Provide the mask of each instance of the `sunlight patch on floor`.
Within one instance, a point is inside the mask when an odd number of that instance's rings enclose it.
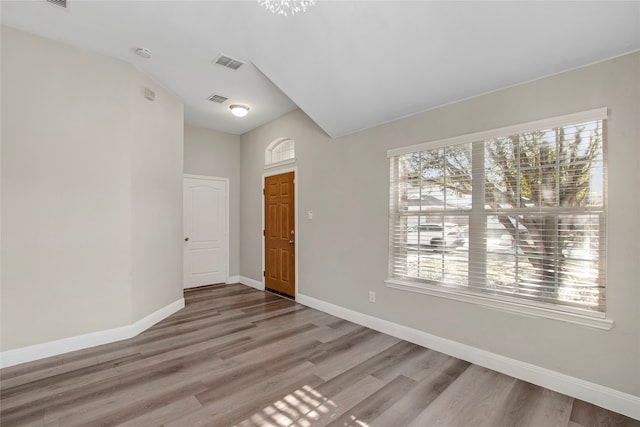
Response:
[[[329,414],[336,409],[336,404],[329,399],[324,397],[310,386],[306,385],[263,408],[263,410],[253,415],[247,420],[250,424],[240,422],[240,426],[249,425],[281,427],[290,426],[309,427],[322,416]]]
[[[366,423],[362,421],[357,419],[358,418],[353,415],[349,417],[351,421],[349,424],[345,424],[349,426],[369,427],[370,426]]]

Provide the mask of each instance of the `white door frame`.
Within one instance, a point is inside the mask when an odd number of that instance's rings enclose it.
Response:
[[[229,283],[229,254],[229,208],[230,210],[229,202],[230,198],[229,191],[229,178],[189,174],[183,174],[183,182],[185,178],[206,180],[219,181],[224,182],[225,188],[225,206],[226,204],[224,215],[224,249],[226,253],[225,269],[225,283]],[[184,288],[184,271],[183,273],[183,290]],[[183,260],[183,269],[184,267],[184,258]],[[184,193],[183,198],[184,200]]]
[[[294,247],[295,261],[294,265],[295,271],[295,290],[294,295],[296,299],[298,295],[299,269],[298,260],[300,236],[299,229],[299,222],[298,207],[299,200],[298,193],[299,183],[298,169],[296,165],[292,167],[270,169],[262,174],[261,179],[260,188],[264,190],[265,177],[278,175],[290,172],[294,172],[294,225],[295,231],[294,238],[295,242]],[[261,209],[262,215],[262,226],[263,230],[261,250],[262,254],[262,266],[263,276],[261,277],[262,287],[265,290],[265,279],[264,274],[266,266],[265,265],[265,248],[266,238],[264,235],[265,225],[265,196],[264,191],[261,191],[262,197]]]

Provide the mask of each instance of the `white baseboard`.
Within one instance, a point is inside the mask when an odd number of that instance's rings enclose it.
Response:
[[[0,368],[3,368],[44,358],[58,355],[74,351],[131,338],[137,335],[160,321],[183,308],[185,305],[184,297],[156,311],[132,324],[120,327],[72,337],[15,349],[6,351],[0,353]]]
[[[227,279],[226,284],[231,284],[240,283],[240,276],[229,276]]]
[[[265,288],[264,283],[263,283],[259,281],[242,276],[240,276],[240,278],[239,282],[242,284],[253,287],[254,288],[260,290],[265,290]]]
[[[605,408],[636,419],[640,420],[640,397],[626,393],[514,359],[503,356],[443,338],[415,329],[358,312],[301,294],[296,294],[296,302],[358,324],[387,334],[502,373]]]

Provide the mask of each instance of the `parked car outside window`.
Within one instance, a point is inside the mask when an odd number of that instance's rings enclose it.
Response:
[[[461,229],[458,224],[452,223],[427,223],[407,227],[407,243],[410,247],[415,245],[416,248],[427,249],[431,249],[437,251],[449,251],[465,245],[465,238],[464,233]]]

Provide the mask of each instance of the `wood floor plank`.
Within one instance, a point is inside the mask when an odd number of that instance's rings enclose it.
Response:
[[[174,350],[167,353],[133,362],[121,367],[79,376],[45,388],[36,388],[22,394],[2,399],[2,421],[23,414],[52,406],[57,408],[76,405],[89,400],[101,398],[117,391],[126,385],[133,385],[140,380],[149,382],[163,378],[182,369],[187,369],[201,363],[209,364],[214,363],[219,359],[215,357],[216,352],[235,344],[243,342],[242,338],[235,341],[222,343],[216,342],[205,342],[198,346],[198,351],[188,347]]]
[[[382,334],[364,328],[344,335],[334,340],[327,343],[322,347],[322,351],[315,355],[309,360],[316,365],[313,373],[327,380],[332,378],[368,359],[382,351],[398,343],[398,339]]]
[[[37,381],[54,377],[73,372],[77,372],[82,369],[90,368],[96,365],[107,366],[111,362],[135,355],[139,353],[131,348],[126,349],[121,349],[114,351],[107,351],[99,357],[94,356],[90,357],[77,358],[69,361],[60,360],[60,363],[53,364],[48,367],[42,366],[37,367],[31,370],[26,370],[22,374],[5,379],[0,380],[0,394],[7,396],[4,392],[15,387],[30,383],[34,384]]]
[[[379,426],[391,426],[398,427],[410,425],[421,413],[426,408],[470,366],[470,363],[452,357],[448,357],[444,362],[433,369],[429,369],[429,374],[411,390],[402,396],[391,406],[377,417],[373,424]]]
[[[26,426],[180,426],[305,426],[346,425],[395,427],[406,426],[541,426],[579,427],[618,426],[640,427],[639,421],[360,326],[280,297],[238,284],[203,287],[185,291],[185,308],[133,338],[7,368],[0,370],[0,423],[1,427]]]
[[[318,326],[318,321],[330,315],[299,305],[294,305],[291,310],[261,318],[252,322],[260,328],[265,327],[287,327],[293,323],[305,323],[310,322],[317,326]]]
[[[55,357],[52,357],[12,366],[0,370],[0,389],[4,382],[10,379],[21,376],[33,374],[32,373],[57,367],[63,364],[63,359],[59,356]]]
[[[202,406],[194,396],[192,395],[174,401],[169,404],[148,412],[133,419],[119,424],[120,427],[152,427],[160,425],[170,420],[180,419],[187,416],[194,411],[199,410]]]
[[[495,418],[496,423],[502,425],[509,425],[517,422],[519,426],[528,427],[535,427],[543,425],[551,427],[558,426],[567,426],[570,420],[571,410],[573,403],[573,399],[567,396],[522,381],[518,381],[505,401],[501,403],[501,407]]]
[[[77,376],[81,376],[114,368],[124,364],[142,359],[142,355],[138,353],[128,355],[106,362],[96,363],[80,368],[75,369],[71,371],[50,375],[40,379],[34,380],[18,385],[5,384],[6,388],[3,387],[2,394],[3,398],[9,398],[24,393],[30,393],[33,388],[44,388],[52,386],[56,387],[67,380],[76,378]]]
[[[141,396],[123,405],[119,405],[115,407],[104,407],[88,413],[84,413],[79,417],[77,413],[63,419],[59,420],[61,424],[71,427],[99,427],[118,426],[125,422],[129,422],[160,408],[164,408],[174,402],[192,396],[207,389],[200,383],[196,381],[180,387],[166,385],[163,389],[151,394],[145,396]]]
[[[377,417],[400,398],[415,387],[417,383],[412,379],[402,376],[398,376],[393,380],[358,404],[345,412],[341,417],[331,422],[328,426],[334,427],[356,425],[368,425],[377,419]]]
[[[418,350],[412,351],[405,356],[401,363],[377,370],[372,375],[382,379],[390,380],[394,378],[398,375],[403,375],[411,378],[419,382],[431,375],[434,370],[440,370],[443,365],[449,362],[452,357],[429,349],[422,348],[418,346]]]
[[[308,385],[312,387],[323,381],[309,373],[310,362],[303,362],[293,366],[288,371],[281,371],[276,374],[262,377],[245,383],[242,387],[231,389],[226,389],[224,393],[215,393],[216,384],[209,385],[209,392],[201,393],[195,397],[202,403],[202,408],[178,420],[165,423],[165,427],[202,426],[214,426],[233,425],[256,414],[267,414],[272,404],[298,389]]]
[[[352,383],[368,375],[377,370],[400,363],[405,354],[409,353],[413,349],[413,344],[404,341],[400,341],[392,345],[379,346],[375,352],[365,351],[358,359],[358,363],[343,365],[345,359],[331,360],[332,364],[326,365],[330,370],[331,374],[326,377],[322,376],[317,372],[324,373],[327,371],[322,364],[314,369],[314,373],[327,381],[321,386],[320,390],[323,394],[332,395],[338,392],[348,384]]]
[[[237,425],[242,419],[260,417],[280,420],[280,424],[289,425],[300,413],[297,407],[288,403],[289,397],[293,395],[299,390],[312,389],[323,380],[313,375],[304,374],[300,371],[298,376],[292,377],[284,373],[277,376],[272,380],[262,382],[245,391],[243,395],[251,397],[243,400],[243,404],[226,411],[204,425],[212,427]]]
[[[338,393],[332,396],[324,395],[317,390],[307,389],[302,394],[294,396],[306,405],[305,409],[300,417],[295,420],[297,425],[303,425],[324,426],[334,421],[339,418],[347,411],[364,401],[370,396],[386,385],[387,383],[369,375],[350,385]]]
[[[97,415],[105,411],[117,413],[118,410],[137,400],[141,397],[153,396],[161,391],[172,387],[177,388],[184,387],[200,382],[200,378],[217,373],[223,372],[236,366],[234,362],[211,359],[206,363],[193,363],[184,365],[165,375],[153,377],[145,381],[123,381],[110,389],[103,390],[103,393],[72,401],[49,406],[45,414],[45,421],[55,418],[65,420],[69,417],[80,417],[84,414]]]
[[[251,341],[227,350],[219,352],[218,356],[224,359],[230,358],[256,349],[261,349],[266,346],[273,344],[288,338],[294,338],[298,335],[315,330],[317,326],[311,323],[307,323],[302,325],[288,328],[287,329],[265,330],[264,329],[258,334],[252,334],[252,339]]]
[[[89,348],[43,359],[25,363],[6,368],[0,370],[0,390],[4,388],[4,381],[11,378],[20,377],[19,381],[28,382],[27,377],[47,376],[51,373],[59,373],[68,370],[67,368],[72,365],[75,366],[86,365],[110,360],[124,355],[133,353],[132,349],[135,347],[134,339],[131,339]]]
[[[210,379],[203,379],[203,383],[207,386],[208,390],[204,392],[197,394],[196,398],[203,404],[210,402],[225,396],[235,389],[242,388],[281,373],[285,373],[293,366],[297,366],[304,363],[308,364],[307,368],[309,371],[312,366],[307,360],[310,354],[316,351],[320,343],[303,343],[302,345],[288,349],[281,353],[273,355],[267,358],[261,358],[249,363],[242,364],[236,368],[231,369]]]
[[[475,365],[471,365],[431,403],[424,410],[410,425],[414,427],[433,425],[459,426],[463,427],[471,425],[479,426],[494,427],[497,409],[508,397],[517,380],[511,377]]]
[[[635,427],[640,425],[640,422],[620,414],[615,413],[580,400],[576,399],[573,404],[572,411],[570,418],[571,422],[579,425],[585,427]]]

